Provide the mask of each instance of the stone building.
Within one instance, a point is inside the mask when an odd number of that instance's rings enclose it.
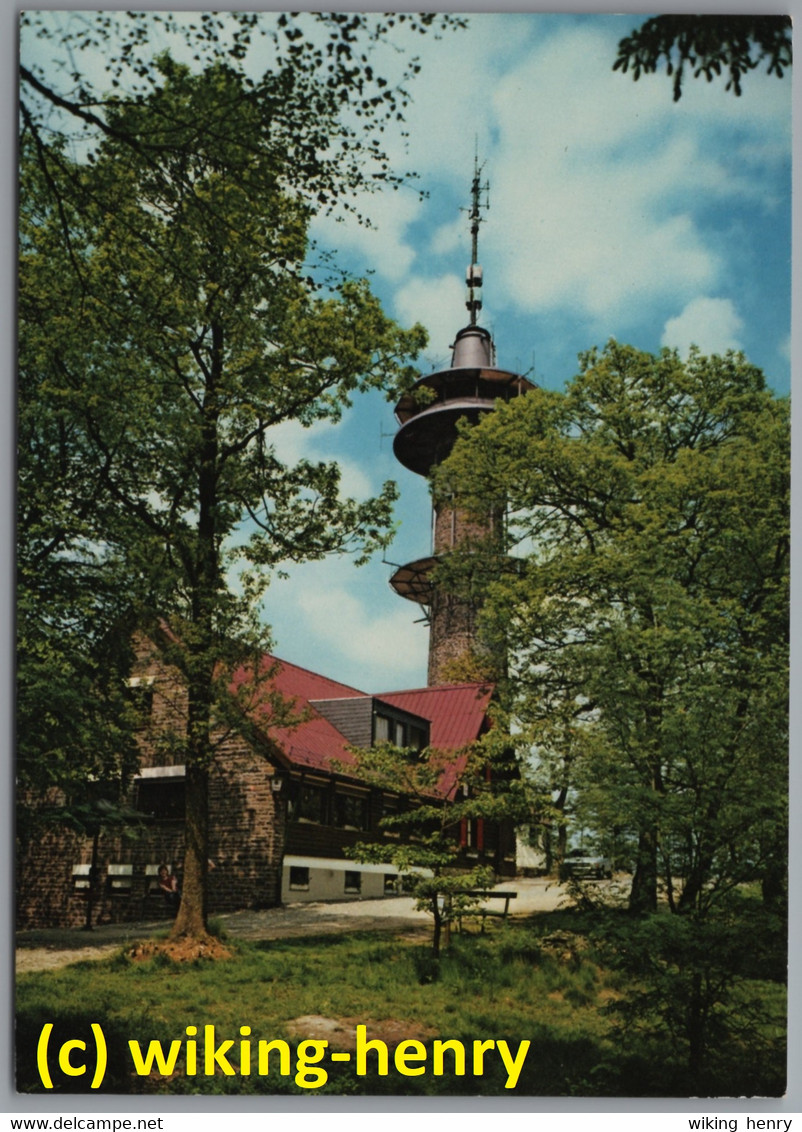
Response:
[[[383,837],[378,822],[402,803],[398,795],[374,788],[359,779],[350,748],[385,740],[404,746],[432,747],[455,754],[451,773],[441,785],[445,792],[457,789],[460,751],[487,731],[491,685],[471,684],[431,687],[372,695],[271,656],[263,659],[264,680],[256,681],[241,728],[218,729],[209,781],[209,847],[208,904],[211,914],[294,901],[378,897],[397,890],[398,876],[394,866],[360,863],[351,856],[355,842]],[[90,898],[92,923],[146,920],[165,914],[165,902],[158,885],[158,868],[163,863],[181,879],[184,839],[184,768],[171,737],[179,738],[186,725],[186,689],[180,674],[166,664],[151,639],[141,635],[136,642],[136,661],[129,681],[143,717],[139,733],[140,763],[128,801],[149,820],[122,833],[108,828],[95,841],[53,828],[32,845],[19,867],[18,923],[20,927],[83,926]],[[514,838],[509,828],[477,821],[459,831],[466,856],[491,864],[500,874],[514,869]],[[293,702],[294,726],[274,726],[271,722],[274,692]],[[235,685],[246,677],[242,671],[234,676]]]

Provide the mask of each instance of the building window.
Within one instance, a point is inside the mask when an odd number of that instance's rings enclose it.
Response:
[[[185,801],[186,797],[185,778],[152,777],[139,779],[137,783],[136,808],[141,812],[154,818],[168,820],[184,819],[185,815]]]
[[[384,893],[390,895],[396,895],[400,890],[400,877],[396,874],[384,874]]]
[[[374,722],[374,742],[391,742],[391,728],[392,722],[389,717],[381,714],[376,714]]]
[[[468,852],[468,855],[474,856],[479,852],[483,851],[485,844],[484,838],[485,824],[484,819],[480,818],[472,818],[468,819],[464,819],[461,834],[461,843]]]
[[[382,795],[382,806],[381,817],[383,823],[383,819],[397,816],[401,811],[401,801],[398,796],[390,795]],[[396,824],[383,824],[380,827],[382,832],[385,837],[396,838],[400,838],[400,830]]]
[[[374,743],[387,742],[399,747],[411,747],[418,752],[428,745],[429,738],[428,727],[422,723],[381,712],[377,712],[374,716]]]
[[[158,896],[163,899],[164,893],[159,884],[159,869],[163,863],[166,867],[169,875],[173,875],[176,871],[170,861],[147,864],[145,868],[146,883],[146,891],[148,896]]]
[[[409,724],[406,742],[406,745],[413,748],[417,751],[423,750],[428,744],[428,736],[427,731],[423,728],[413,724]]]
[[[325,786],[302,782],[296,786],[290,804],[290,816],[299,821],[320,824],[326,824],[328,819],[328,791]]]
[[[494,822],[484,820],[484,838],[483,847],[486,852],[492,852],[498,850],[498,825]]]
[[[356,894],[361,893],[361,880],[362,874],[358,871],[352,871],[346,870],[345,873],[344,889],[345,893]]]
[[[309,881],[310,871],[308,867],[294,866],[290,866],[289,885],[290,889],[297,890],[309,890]]]
[[[131,677],[126,681],[128,696],[136,712],[137,726],[141,728],[147,725],[153,710],[153,686],[155,682],[155,677],[151,676]]]
[[[338,792],[335,796],[335,825],[348,830],[363,831],[369,829],[369,809],[368,796],[343,793]]]

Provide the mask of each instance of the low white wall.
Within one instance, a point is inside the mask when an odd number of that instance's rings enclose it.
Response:
[[[385,896],[385,876],[398,874],[393,866],[366,865],[348,861],[316,860],[309,858],[285,858],[282,874],[282,885],[281,898],[283,903],[322,901],[343,901],[376,898]],[[346,891],[346,873],[359,875],[359,891]],[[308,877],[308,885],[297,883],[297,870],[306,870]],[[290,883],[294,873],[296,877],[296,883]]]

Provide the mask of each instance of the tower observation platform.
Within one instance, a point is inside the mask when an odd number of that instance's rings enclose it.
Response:
[[[482,327],[471,325],[458,332],[453,350],[451,367],[420,378],[413,387],[397,404],[395,412],[400,427],[395,437],[393,447],[396,458],[408,469],[418,474],[429,475],[432,469],[450,454],[457,437],[457,422],[466,419],[476,424],[484,413],[491,412],[497,399],[510,400],[534,387],[526,378],[495,366],[494,349],[489,332]],[[415,397],[423,389],[428,391],[425,397]]]
[[[461,420],[476,424],[501,401],[509,401],[536,388],[526,377],[496,366],[495,348],[490,333],[475,322],[481,306],[482,268],[476,263],[481,194],[487,187],[480,184],[480,168],[475,166],[471,207],[472,261],[467,270],[469,324],[456,334],[450,367],[421,377],[396,405],[395,413],[399,426],[393,445],[395,456],[404,467],[417,474],[428,476],[451,452],[458,436],[457,425]],[[438,561],[461,543],[491,536],[504,517],[495,510],[480,519],[470,516],[447,500],[434,502],[433,553],[398,568],[389,581],[397,594],[427,608],[430,629],[428,685],[444,683],[448,667],[476,646],[475,620],[479,605],[443,592],[433,579]]]

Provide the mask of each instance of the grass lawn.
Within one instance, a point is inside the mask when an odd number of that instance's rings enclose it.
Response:
[[[557,912],[497,926],[484,935],[456,935],[437,968],[419,942],[382,933],[236,944],[232,960],[178,965],[161,957],[134,963],[125,955],[22,976],[17,983],[17,1088],[24,1092],[44,1092],[35,1059],[44,1024],[52,1023],[47,1055],[55,1091],[87,1092],[94,1066],[93,1022],[101,1024],[109,1060],[101,1091],[115,1093],[494,1095],[687,1095],[682,1049],[668,1035],[621,1032],[617,1009],[633,988],[604,965],[587,941],[581,916]],[[764,1004],[758,1044],[734,1040],[710,1083],[710,1093],[748,1092],[776,1095],[784,1084],[784,986],[751,980],[747,990]],[[59,1049],[70,1039],[87,1040],[88,1055],[75,1048],[63,1055],[73,1074],[59,1070]],[[162,1062],[153,1057],[152,1041],[159,1042]],[[89,1061],[89,1072],[79,1073],[82,1055]],[[278,1042],[260,1055],[260,1043]],[[370,1040],[380,1045],[359,1053]]]

